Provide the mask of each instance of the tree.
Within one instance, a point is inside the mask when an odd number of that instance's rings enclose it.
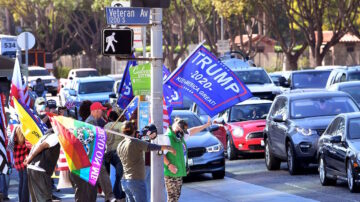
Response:
[[[340,1],[334,0],[282,0],[283,3],[286,9],[286,14],[291,21],[292,26],[297,26],[303,33],[311,51],[310,58],[311,58],[310,62],[311,66],[316,66],[321,65],[323,59],[332,46],[338,43],[341,38],[348,32],[350,31],[353,24],[356,23],[356,18],[358,14],[358,9],[360,4],[360,0],[344,0]],[[330,29],[333,33],[331,39],[325,43],[323,43],[323,29]]]
[[[298,66],[297,62],[299,58],[306,48],[307,44],[305,40],[302,41],[299,37],[301,33],[295,28],[293,23],[292,18],[287,18],[285,9],[284,5],[280,2],[276,0],[259,0],[257,3],[258,6],[260,6],[266,17],[266,23],[263,24],[268,27],[268,29],[278,42],[281,47],[283,53],[284,53],[286,60],[286,70],[297,70]],[[295,48],[299,45],[301,45],[301,48],[295,51]],[[280,22],[279,19],[284,19],[284,22]]]
[[[72,20],[72,23],[67,24],[66,29],[70,34],[73,38],[74,42],[84,51],[88,59],[91,68],[96,68],[96,61],[97,57],[100,53],[101,47],[101,31],[105,24],[105,19],[104,12],[99,9],[92,9],[92,2],[94,1],[88,0],[84,0],[78,4],[74,11],[69,14]]]
[[[247,57],[251,58],[255,56],[257,52],[257,47],[263,36],[260,37],[254,45],[253,40],[253,35],[258,24],[259,15],[261,14],[261,10],[256,7],[253,1],[247,0],[236,1],[230,0],[213,0],[212,2],[218,14],[223,17],[226,25],[226,30],[228,35],[231,42],[232,49],[240,51],[244,53]],[[240,49],[235,42],[235,38],[239,35],[240,37]],[[248,40],[246,44],[244,42],[244,34]]]
[[[171,3],[170,9],[164,9],[163,29],[167,31],[163,32],[164,35],[164,44],[165,48],[164,55],[169,65],[170,70],[174,70],[176,67],[179,60],[185,53],[191,40],[191,34],[195,29],[195,22],[190,22],[191,20],[185,8],[179,0],[176,0]]]
[[[72,40],[64,29],[69,20],[68,15],[69,8],[73,7],[77,2],[70,0],[14,0],[10,1],[4,0],[0,0],[0,4],[10,11],[14,18],[17,24],[21,24],[24,28],[29,29],[35,35],[37,42],[37,48],[53,53],[53,60],[56,60],[61,54],[70,44]]]

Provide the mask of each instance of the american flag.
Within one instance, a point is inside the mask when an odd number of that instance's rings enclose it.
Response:
[[[6,127],[7,123],[6,122],[4,106],[3,99],[2,99],[4,95],[2,94],[0,94],[0,173],[7,174],[9,169],[8,164],[8,159],[6,149],[7,144]]]
[[[10,104],[13,108],[14,106],[12,98],[13,97],[14,97],[19,101],[23,103],[28,106],[30,105],[30,97],[28,92],[27,87],[21,74],[19,62],[19,61],[16,57],[13,73],[11,86],[10,95],[10,100],[9,98]]]
[[[165,135],[166,131],[170,125],[171,108],[171,106],[166,104],[165,97],[163,100],[163,132]]]

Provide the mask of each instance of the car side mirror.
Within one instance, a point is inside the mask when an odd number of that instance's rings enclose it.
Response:
[[[340,143],[342,138],[340,135],[335,135],[337,136],[332,136],[330,139],[330,143]]]
[[[110,95],[109,93],[109,98],[111,98],[115,99],[116,98],[116,94],[115,93],[111,93]]]
[[[273,117],[273,121],[276,122],[285,122],[285,120],[284,120],[282,115],[277,115]]]
[[[216,124],[220,124],[225,125],[225,122],[223,118],[221,117],[214,120],[215,125]]]
[[[209,131],[212,132],[216,131],[220,128],[219,125],[212,125],[209,127]]]
[[[76,96],[76,91],[72,89],[69,90],[69,95],[72,96]]]
[[[289,83],[285,77],[281,76],[279,79],[279,85],[283,87],[290,87]]]

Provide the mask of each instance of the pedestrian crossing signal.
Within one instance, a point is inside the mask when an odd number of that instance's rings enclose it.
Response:
[[[123,29],[107,28],[103,29],[102,38],[102,54],[105,55],[111,56],[112,55],[132,55],[133,51],[133,30],[128,28]]]

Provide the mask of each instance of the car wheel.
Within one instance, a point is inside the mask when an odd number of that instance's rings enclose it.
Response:
[[[265,160],[266,166],[268,170],[278,170],[280,168],[281,162],[279,158],[274,157],[270,150],[269,144],[269,140],[267,138],[265,141]]]
[[[350,160],[348,160],[347,163],[347,177],[348,187],[350,191],[350,192],[354,193],[352,192],[358,192],[359,190],[359,186],[356,182],[354,177],[353,168]]]
[[[336,179],[329,178],[327,177],[326,164],[322,155],[321,156],[319,160],[319,175],[320,181],[323,186],[332,185],[336,184]]]
[[[300,169],[300,167],[295,156],[295,151],[294,153],[293,147],[290,141],[289,143],[288,141],[287,146],[287,161],[289,173],[292,175],[294,175],[298,173]]]
[[[231,137],[228,137],[227,140],[227,158],[230,160],[235,160],[237,156],[235,155],[237,155],[236,152],[234,145],[232,144]]]
[[[217,171],[212,173],[213,180],[214,179],[223,179],[225,176],[225,170],[221,170],[223,171]]]

